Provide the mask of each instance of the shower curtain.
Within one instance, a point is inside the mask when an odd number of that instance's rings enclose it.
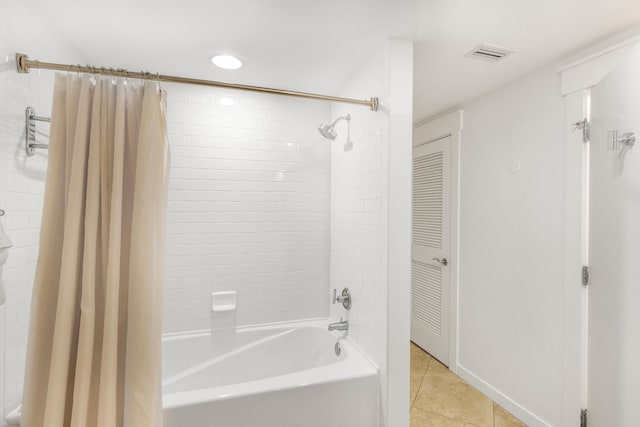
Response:
[[[55,81],[48,165],[39,255],[33,292],[23,402],[23,427],[154,427],[162,425],[161,378],[161,332],[169,159],[164,96],[156,83],[147,82],[142,86],[106,78],[57,75]]]

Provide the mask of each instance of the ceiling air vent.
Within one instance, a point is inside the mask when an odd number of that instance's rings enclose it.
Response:
[[[514,51],[501,47],[493,45],[487,44],[481,44],[465,55],[465,56],[479,59],[487,61],[496,62],[500,60],[513,53]]]

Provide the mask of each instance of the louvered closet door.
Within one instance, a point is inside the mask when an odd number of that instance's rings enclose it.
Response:
[[[451,136],[414,147],[413,154],[413,171],[412,244],[412,291],[411,340],[448,366],[449,342],[449,267],[448,263],[450,242],[450,181]]]

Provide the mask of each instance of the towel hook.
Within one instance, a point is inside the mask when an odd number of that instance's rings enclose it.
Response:
[[[35,110],[31,107],[26,107],[25,112],[25,147],[27,156],[32,157],[35,153],[35,149],[48,149],[48,144],[41,144],[36,141],[36,122],[40,121],[42,122],[49,122],[52,120],[48,117],[40,117],[35,114]]]

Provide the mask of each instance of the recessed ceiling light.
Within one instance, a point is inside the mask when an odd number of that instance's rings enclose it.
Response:
[[[233,56],[229,55],[217,55],[212,57],[211,62],[216,66],[223,69],[232,70],[238,69],[242,66],[242,62],[237,58]]]

